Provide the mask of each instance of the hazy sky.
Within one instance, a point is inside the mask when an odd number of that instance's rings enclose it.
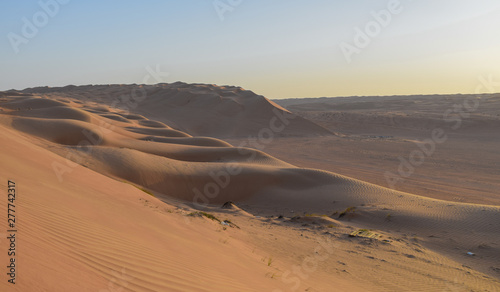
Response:
[[[472,93],[477,86],[477,76],[492,74],[500,78],[500,1],[496,0],[276,0],[167,0],[120,1],[92,0],[52,0],[30,1],[0,1],[1,44],[0,49],[0,90],[48,85],[53,86],[119,83],[143,83],[151,70],[160,69],[159,77],[146,79],[150,83],[178,81],[238,85],[270,98],[441,93]]]

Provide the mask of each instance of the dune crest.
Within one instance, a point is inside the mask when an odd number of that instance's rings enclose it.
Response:
[[[191,135],[223,138],[228,137],[237,137],[258,136],[262,129],[270,128],[275,136],[311,136],[332,135],[330,131],[312,122],[302,118],[292,113],[264,97],[239,87],[233,86],[220,86],[209,84],[189,84],[181,82],[177,82],[169,84],[164,83],[153,85],[105,85],[69,86],[58,88],[39,87],[23,90],[22,93],[69,97],[78,100],[88,101],[125,108],[157,122],[161,122]],[[284,123],[284,128],[280,125]]]

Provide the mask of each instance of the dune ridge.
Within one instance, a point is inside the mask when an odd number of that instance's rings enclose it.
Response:
[[[23,94],[41,94],[55,96],[61,95],[67,98],[96,102],[110,106],[114,105],[128,109],[149,119],[169,125],[174,128],[192,135],[222,138],[227,137],[235,137],[258,136],[261,129],[272,127],[269,122],[275,117],[287,116],[286,125],[283,129],[273,134],[279,136],[319,136],[332,134],[329,130],[291,113],[277,104],[260,95],[236,86],[219,86],[211,84],[189,84],[181,82],[169,83],[163,83],[152,85],[102,85],[68,86],[56,88],[46,87],[29,88],[22,91]]]

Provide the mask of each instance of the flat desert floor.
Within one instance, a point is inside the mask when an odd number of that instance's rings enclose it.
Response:
[[[179,83],[170,84],[46,87],[0,92],[0,185],[5,197],[0,202],[2,212],[8,212],[7,188],[14,182],[16,191],[15,284],[9,283],[8,267],[2,269],[0,291],[403,291],[500,291],[500,220],[498,130],[500,108],[498,96],[482,96],[477,103],[463,96],[410,98],[406,97],[317,100],[273,101],[238,87]],[[404,173],[390,189],[384,173],[397,174],[401,157],[416,163],[414,149],[426,154],[411,173]],[[12,246],[6,219],[1,221],[0,264],[7,267],[13,257],[6,253]],[[443,120],[443,113],[460,103],[470,112],[462,112],[459,126],[456,111]],[[425,139],[435,137],[448,137],[433,148],[425,148]],[[350,236],[354,231],[363,236]]]
[[[276,102],[302,117],[309,119],[335,133],[335,135],[312,137],[305,139],[293,137],[277,137],[272,142],[263,144],[263,151],[300,167],[318,168],[409,193],[450,201],[483,204],[500,205],[500,152],[498,148],[500,141],[500,94],[491,95],[457,95],[330,98],[276,100]],[[442,133],[443,141],[433,140],[433,130]],[[225,139],[237,145],[241,139]],[[399,175],[400,167],[403,175]]]

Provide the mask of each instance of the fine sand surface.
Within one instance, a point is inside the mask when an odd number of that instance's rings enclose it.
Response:
[[[250,135],[257,135],[262,128],[271,128],[276,129],[280,136],[310,136],[332,134],[328,130],[300,117],[288,120],[285,128],[281,129],[280,122],[288,112],[273,102],[248,90],[233,86],[220,86],[205,84],[188,84],[181,82],[176,83],[138,86],[133,85],[68,86],[61,88],[40,87],[24,90],[25,93],[44,93],[55,96],[71,97],[81,103],[95,102],[99,104],[123,109],[133,113],[128,119],[141,120],[141,114],[152,121],[144,121],[139,124],[150,127],[161,126],[161,122],[165,123],[174,128],[191,134],[195,136],[205,136],[223,138],[246,137]],[[93,111],[105,110],[106,106],[88,110]]]
[[[19,92],[0,93],[0,164],[0,184],[5,191],[8,179],[15,181],[18,193],[16,204],[18,220],[18,272],[15,287],[7,283],[5,272],[1,279],[0,290],[15,291],[400,291],[500,291],[500,206],[445,201],[393,190],[327,171],[295,167],[294,157],[275,158],[239,138],[238,148],[214,137],[247,137],[255,134],[258,142],[268,141],[294,141],[283,148],[296,147],[300,136],[305,142],[337,137],[327,124],[319,125],[293,114],[262,97],[237,87],[176,83],[150,86],[121,85],[31,89]],[[352,238],[347,235],[358,229],[368,229],[381,235],[379,239]],[[125,98],[115,99],[129,92],[138,92],[146,87],[147,97],[135,103]],[[302,145],[303,155],[314,155],[312,146]],[[7,253],[1,252],[0,263],[8,263]],[[0,200],[2,210],[6,210],[7,200]],[[1,249],[8,247],[2,235]],[[7,229],[3,219],[0,233]]]
[[[452,201],[483,204],[500,205],[500,153],[499,149],[500,137],[500,94],[482,95],[359,97],[276,100],[276,102],[294,112],[335,132],[336,136],[326,136],[304,139],[276,139],[265,147],[266,152],[298,166],[323,169],[394,189],[419,195]],[[386,179],[386,172],[397,174],[401,165],[403,172],[411,175],[400,180],[392,186]],[[441,129],[446,137],[444,142],[431,145],[432,131]],[[414,158],[418,163],[421,159],[420,154],[431,150],[423,156],[423,162],[408,166],[412,152],[418,154]],[[235,139],[229,142],[238,143]]]

